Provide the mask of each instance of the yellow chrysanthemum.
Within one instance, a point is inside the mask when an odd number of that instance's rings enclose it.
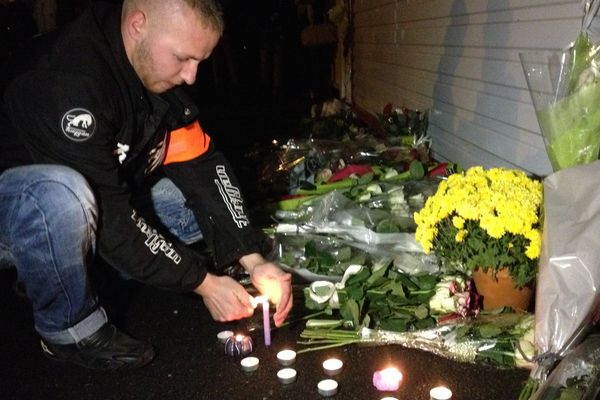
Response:
[[[466,265],[470,260],[460,258],[481,254],[491,257],[495,254],[502,259],[504,263],[512,258],[516,264],[520,258],[516,257],[514,252],[524,254],[529,260],[535,260],[539,257],[541,245],[540,210],[543,203],[542,182],[530,178],[522,171],[504,168],[493,168],[486,170],[480,165],[469,169],[463,173],[450,175],[445,181],[441,182],[435,194],[429,198],[421,211],[415,214],[415,221],[417,225],[416,238],[426,252],[435,251],[455,262]],[[473,246],[474,251],[468,252],[464,251],[467,229],[469,236],[468,245]],[[498,243],[509,234],[509,245]],[[447,248],[436,248],[436,246],[455,246]],[[440,225],[443,220],[449,222]],[[477,244],[478,238],[482,243]],[[443,236],[448,236],[445,241]]]
[[[455,241],[459,243],[463,242],[468,232],[467,230],[463,229],[459,229],[455,236]]]
[[[460,230],[460,229],[464,228],[465,221],[462,217],[458,216],[455,216],[452,218],[452,222],[455,227]]]

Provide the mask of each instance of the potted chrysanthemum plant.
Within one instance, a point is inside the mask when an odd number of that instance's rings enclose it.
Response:
[[[527,176],[523,171],[505,168],[486,169],[477,165],[463,173],[450,175],[447,180],[441,182],[436,193],[428,199],[423,209],[415,214],[415,221],[417,225],[416,238],[426,253],[433,251],[446,267],[457,268],[472,275],[478,292],[484,296],[484,308],[508,306],[527,309],[537,275],[542,235],[541,231],[542,185],[540,181]],[[485,293],[483,274],[496,283],[501,283],[506,279],[510,280],[508,286],[515,289],[515,293],[498,295]]]

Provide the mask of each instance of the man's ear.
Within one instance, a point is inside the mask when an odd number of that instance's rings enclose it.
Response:
[[[133,41],[137,42],[143,38],[147,23],[147,19],[145,13],[140,10],[134,10],[126,17],[125,24],[125,32],[129,37]]]

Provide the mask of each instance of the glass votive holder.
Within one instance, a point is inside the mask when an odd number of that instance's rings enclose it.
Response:
[[[238,356],[245,356],[253,351],[253,342],[251,337],[239,334],[230,337],[226,339],[225,344],[225,353],[231,356],[237,357]]]
[[[398,390],[403,378],[402,374],[397,368],[392,367],[377,371],[373,375],[373,385],[380,391],[394,391]]]

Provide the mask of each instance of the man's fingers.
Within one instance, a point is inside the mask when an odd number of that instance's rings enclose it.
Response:
[[[240,303],[243,307],[245,310],[245,314],[241,317],[247,317],[253,315],[254,311],[253,297],[245,291],[242,292],[242,293],[237,296]]]
[[[283,303],[278,304],[276,312],[273,318],[276,326],[280,326],[285,320],[291,309],[293,304],[293,297],[290,293],[290,295],[285,303],[281,302]]]

